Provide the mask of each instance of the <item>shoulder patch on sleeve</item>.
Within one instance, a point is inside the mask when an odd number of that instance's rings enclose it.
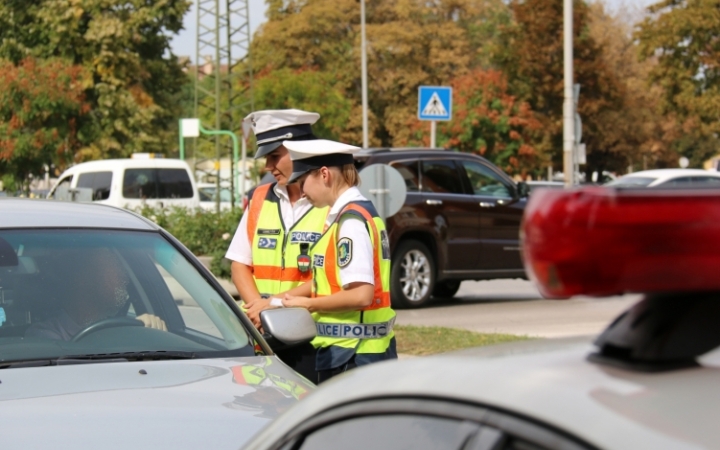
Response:
[[[352,258],[352,239],[344,237],[338,241],[337,246],[337,260],[338,266],[342,268],[346,266],[351,262]]]

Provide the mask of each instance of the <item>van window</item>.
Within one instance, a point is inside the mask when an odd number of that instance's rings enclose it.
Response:
[[[193,191],[191,182],[188,174],[185,169],[164,169],[143,168],[139,169],[126,169],[124,174],[123,183],[123,197],[127,198],[148,199],[189,198],[193,198]]]
[[[59,181],[49,196],[49,198],[56,199],[60,198],[59,191],[67,194],[68,190],[70,189],[73,177],[71,174],[70,176],[66,177]]]
[[[102,172],[95,172],[81,173],[78,177],[77,187],[91,188],[93,191],[92,200],[104,200],[109,199],[112,179],[112,171],[104,171]]]

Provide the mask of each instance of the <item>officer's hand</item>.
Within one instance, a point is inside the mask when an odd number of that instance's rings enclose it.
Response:
[[[261,329],[260,312],[269,309],[274,308],[270,304],[270,299],[262,299],[252,303],[248,308],[246,312],[247,316],[251,319],[256,328]]]
[[[261,297],[257,297],[256,299],[248,300],[244,300],[243,298],[243,306],[245,309],[249,309],[255,304],[259,302],[266,300]]]
[[[157,316],[150,314],[143,314],[136,317],[136,319],[142,321],[145,327],[150,328],[156,329],[164,331],[168,331],[165,323],[162,319]]]
[[[299,296],[293,296],[289,294],[286,294],[282,304],[286,307],[300,307],[310,309],[310,303],[311,299],[307,297]]]

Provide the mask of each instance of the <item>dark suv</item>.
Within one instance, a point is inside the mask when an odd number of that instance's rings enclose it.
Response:
[[[450,298],[456,293],[462,281],[502,278],[525,278],[519,250],[519,230],[527,195],[527,184],[515,182],[494,164],[479,156],[454,151],[412,148],[408,149],[368,149],[356,154],[356,164],[359,170],[371,164],[387,164],[398,170],[404,178],[407,189],[407,199],[400,211],[386,220],[392,253],[391,293],[394,306],[411,308],[425,305],[431,297]]]

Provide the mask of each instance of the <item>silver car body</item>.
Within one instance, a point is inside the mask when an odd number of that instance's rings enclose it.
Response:
[[[329,382],[259,434],[245,449],[275,449],[275,444],[309,419],[338,407],[366,400],[389,399],[442,399],[499,410],[572,435],[590,446],[605,449],[685,449],[718,448],[720,440],[715,419],[720,415],[720,357],[708,355],[704,367],[661,373],[639,373],[592,363],[586,359],[594,346],[586,339],[528,341],[469,350],[443,356],[419,358],[379,364],[349,372]]]
[[[3,424],[2,448],[48,448],[55,447],[123,449],[132,448],[192,448],[237,449],[271,420],[311,391],[314,386],[294,372],[274,356],[230,357],[180,360],[100,362],[34,367],[3,367],[2,346],[0,341],[0,420]],[[0,203],[0,230],[37,228],[141,230],[163,232],[157,225],[131,212],[105,205],[36,200],[2,199]],[[209,272],[185,250],[185,255],[197,269],[229,303],[235,303],[220,287]],[[268,349],[267,344],[235,306],[237,317],[260,345]],[[289,383],[296,387],[292,395],[282,395],[274,386]],[[246,378],[241,375],[249,373],[272,374],[267,377]]]
[[[631,187],[713,187],[720,186],[720,172],[697,169],[654,169],[652,170],[640,171],[631,173],[623,176],[606,184],[608,186]]]

